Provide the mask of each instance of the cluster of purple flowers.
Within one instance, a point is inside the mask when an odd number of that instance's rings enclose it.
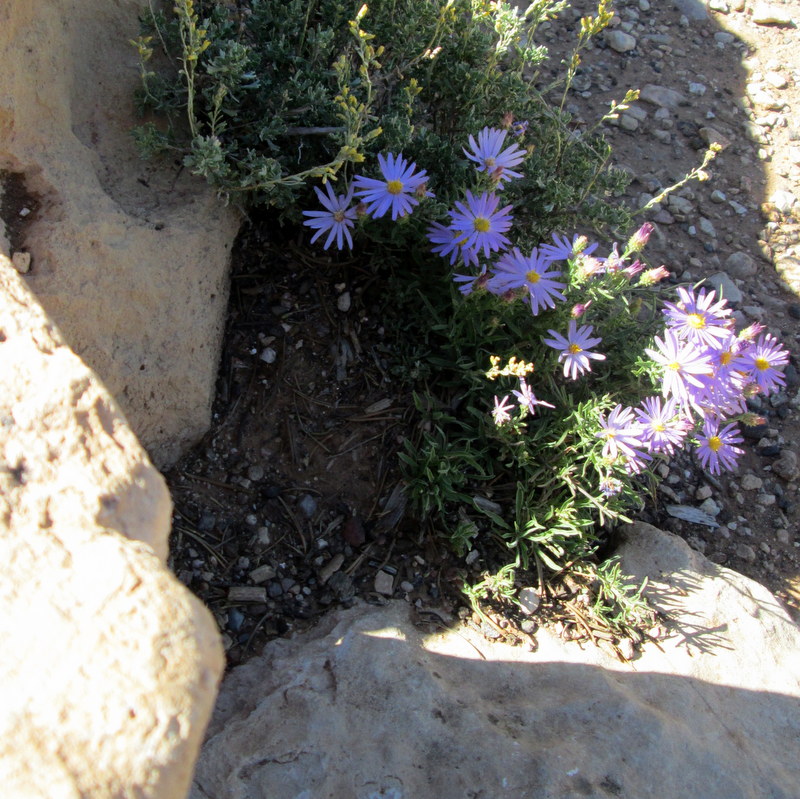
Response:
[[[358,214],[379,218],[390,212],[393,221],[410,213],[422,198],[435,196],[427,188],[428,177],[425,170],[417,171],[416,164],[410,163],[400,154],[377,155],[383,179],[377,179],[356,174],[352,184],[343,195],[335,195],[330,184],[326,184],[327,196],[316,186],[315,191],[325,211],[303,211],[303,215],[310,218],[302,223],[317,231],[311,239],[312,243],[325,233],[329,233],[323,248],[328,249],[335,239],[338,249],[342,249],[345,241],[350,249],[353,245],[351,231]],[[358,205],[352,206],[354,195],[359,199]]]
[[[746,397],[759,393],[768,394],[785,384],[781,369],[788,361],[788,352],[757,323],[736,334],[730,308],[713,291],[678,288],[678,302],[664,304],[665,330],[646,351],[660,370],[662,396],[647,397],[637,408],[618,405],[600,419],[597,437],[603,441],[602,455],[609,468],[620,465],[630,474],[639,473],[655,453],[674,454],[694,430],[698,459],[712,474],[735,467],[742,441],[734,418],[746,413]],[[553,233],[553,243],[543,243],[524,254],[507,236],[513,222],[512,205],[502,205],[499,193],[507,182],[523,175],[516,170],[527,153],[515,141],[506,147],[507,130],[486,127],[475,137],[470,135],[465,155],[491,183],[491,190],[467,194],[451,211],[449,224],[432,223],[427,234],[434,253],[473,268],[473,273],[453,275],[463,296],[482,289],[510,300],[526,298],[534,317],[568,299],[558,262],[577,260],[577,280],[588,280],[600,274],[622,274],[630,281],[637,275],[641,285],[653,285],[669,275],[663,267],[644,271],[641,261],[627,261],[644,247],[654,227],[646,222],[631,238],[620,256],[616,243],[606,259],[592,256],[597,245],[577,235],[571,240]],[[392,221],[411,213],[423,198],[434,196],[427,188],[428,174],[399,154],[378,155],[382,180],[357,175],[344,194],[335,194],[330,183],[315,191],[324,210],[302,212],[309,218],[303,223],[315,231],[312,242],[327,234],[323,248],[353,246],[351,231],[359,214],[379,218],[390,213]],[[566,335],[551,329],[544,343],[558,351],[564,377],[574,380],[591,369],[591,361],[604,360],[606,356],[593,350],[603,339],[593,335],[593,326],[576,323],[592,303],[588,301],[572,307]],[[534,413],[536,406],[555,407],[538,399],[522,376],[518,390],[513,391],[522,416]],[[507,396],[496,397],[492,415],[498,427],[510,421],[514,407]],[[600,490],[609,495],[620,492],[623,484],[609,473],[601,479]],[[524,136],[525,126],[508,124],[513,137]]]
[[[772,335],[762,333],[764,328],[756,323],[736,334],[730,308],[723,299],[717,299],[714,291],[678,288],[678,303],[665,302],[666,327],[661,337],[655,337],[655,347],[645,350],[660,370],[662,397],[648,397],[637,409],[618,405],[600,421],[599,438],[603,440],[603,455],[610,463],[621,459],[629,473],[638,473],[653,453],[671,454],[682,447],[691,431],[695,431],[696,453],[702,465],[712,474],[733,469],[743,451],[738,445],[743,441],[734,418],[746,414],[746,398],[759,393],[768,394],[786,384],[781,369],[788,361],[788,353]]]

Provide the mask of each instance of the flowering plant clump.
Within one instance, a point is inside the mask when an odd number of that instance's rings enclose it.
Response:
[[[430,530],[448,535],[458,553],[477,548],[503,564],[478,582],[465,574],[465,590],[476,603],[492,593],[513,601],[520,571],[557,571],[571,563],[591,564],[602,525],[615,522],[639,505],[656,463],[689,446],[710,474],[734,467],[742,452],[738,423],[748,421],[746,398],[781,389],[788,354],[778,341],[755,326],[737,332],[728,303],[705,287],[682,286],[667,303],[659,299],[668,269],[648,265],[642,253],[654,228],[647,222],[607,251],[582,232],[632,230],[631,214],[617,198],[628,181],[625,173],[608,167],[610,150],[599,127],[637,97],[633,90],[591,129],[580,128],[563,109],[582,50],[612,19],[609,0],[598,0],[597,14],[582,18],[564,79],[544,86],[538,76],[547,51],[535,43],[539,23],[557,19],[567,0],[533,0],[525,10],[502,0],[429,0],[404,4],[400,14],[395,0],[378,0],[368,5],[348,0],[263,0],[230,4],[200,0],[176,0],[173,17],[150,12],[135,43],[143,63],[140,107],[153,118],[134,132],[143,154],[180,153],[186,168],[210,181],[228,200],[271,208],[274,222],[300,225],[310,245],[327,251],[334,270],[340,250],[379,280],[375,305],[393,342],[392,378],[411,388],[420,420],[399,454],[407,493]],[[595,571],[601,583],[619,572],[601,565]],[[700,167],[675,186],[705,175]]]
[[[513,567],[546,566],[553,569],[591,551],[595,521],[619,519],[638,503],[644,479],[658,459],[671,458],[680,448],[693,447],[699,462],[712,475],[735,468],[742,451],[738,422],[754,423],[746,407],[746,397],[776,390],[784,384],[781,368],[788,362],[788,352],[756,324],[737,332],[727,302],[706,288],[677,287],[677,300],[660,302],[658,288],[669,273],[664,267],[646,268],[640,256],[654,227],[645,222],[622,249],[615,243],[606,257],[595,255],[599,245],[579,235],[552,234],[552,241],[522,247],[513,223],[515,207],[504,205],[502,229],[492,226],[492,213],[503,203],[499,182],[488,196],[492,200],[468,219],[464,208],[475,206],[475,194],[466,189],[467,204],[456,201],[449,217],[428,227],[427,237],[432,253],[446,260],[457,288],[456,317],[472,312],[485,321],[484,338],[474,342],[476,363],[491,346],[485,380],[504,385],[486,406],[485,421],[468,442],[462,434],[463,452],[482,453],[483,470],[473,470],[473,489],[492,483],[498,472],[515,479],[513,492],[492,491],[492,511],[477,492],[472,500],[473,511],[490,516],[492,532],[515,554]],[[497,141],[496,129],[486,128],[478,134],[478,143]],[[472,386],[476,402],[486,395],[478,377]],[[465,150],[480,174],[486,163]],[[483,247],[479,235],[492,235]],[[473,151],[481,149],[470,136]],[[465,517],[462,497],[461,527]]]

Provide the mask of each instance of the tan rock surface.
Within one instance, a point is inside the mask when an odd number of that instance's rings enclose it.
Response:
[[[387,607],[360,606],[328,616],[319,627],[293,640],[271,641],[261,657],[233,670],[225,680],[196,773],[191,799],[314,799],[318,797],[356,797],[360,799],[463,799],[470,796],[558,799],[662,796],[671,799],[794,799],[800,774],[795,748],[800,730],[800,632],[768,591],[748,578],[710,563],[677,538],[647,525],[636,525],[622,550],[623,572],[650,577],[652,602],[670,614],[670,636],[627,664],[597,649],[566,642],[539,630],[537,652],[490,643],[467,627],[426,636],[413,622],[408,604],[394,601]]]
[[[164,564],[172,505],[163,480],[147,458],[113,399],[94,375],[69,348],[8,260],[0,255],[0,562],[4,563],[0,589],[0,794],[11,799],[111,799],[178,799],[185,794],[224,664],[219,636],[209,612],[170,573]]]
[[[137,56],[129,41],[138,34],[137,15],[148,4],[143,0],[108,3],[97,0],[57,0],[45,3],[11,0],[0,4],[0,59],[4,67],[0,93],[0,171],[20,176],[34,207],[17,242],[12,234],[19,219],[6,220],[10,248],[27,250],[33,257],[28,282],[73,349],[97,372],[123,408],[140,440],[161,467],[168,465],[207,429],[227,301],[227,272],[230,250],[240,220],[235,212],[224,207],[203,182],[192,178],[174,164],[147,165],[138,158],[129,130],[136,123],[132,96],[137,83]]]

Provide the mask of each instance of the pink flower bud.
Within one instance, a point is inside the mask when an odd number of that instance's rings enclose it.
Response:
[[[648,241],[650,236],[654,229],[654,227],[650,222],[645,222],[630,238],[627,245],[627,251],[631,253],[639,252],[644,248]]]
[[[571,311],[571,317],[576,319],[583,315],[592,303],[591,300],[585,303],[579,303],[574,306]]]

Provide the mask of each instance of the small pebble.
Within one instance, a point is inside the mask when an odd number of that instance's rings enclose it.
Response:
[[[317,509],[317,501],[310,495],[305,493],[298,502],[298,507],[303,514],[309,519],[313,517]]]
[[[750,546],[746,544],[738,544],[735,551],[737,556],[748,563],[754,563],[757,557],[755,550]]]
[[[376,572],[374,583],[374,588],[376,592],[385,596],[390,596],[393,594],[394,578],[392,575],[381,569]]]
[[[531,587],[527,587],[519,590],[518,598],[520,605],[520,609],[522,613],[528,616],[533,615],[538,609],[541,603],[541,599],[536,589]]]

